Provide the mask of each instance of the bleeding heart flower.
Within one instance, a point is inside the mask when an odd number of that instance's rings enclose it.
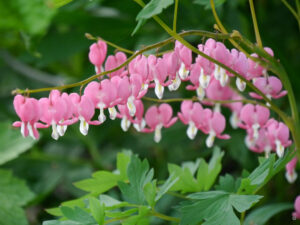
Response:
[[[118,52],[114,55],[116,56],[109,55],[105,63],[105,71],[108,71],[116,68],[122,64],[127,60],[127,56],[122,52]],[[129,71],[125,70],[125,67],[123,67],[118,70],[111,73],[107,74],[110,78],[115,76],[119,76],[122,77],[127,75]]]
[[[297,178],[297,174],[295,170],[297,164],[298,158],[296,157],[294,157],[290,162],[286,164],[286,175],[285,173],[286,179],[287,179],[289,183],[293,183],[295,182]]]
[[[102,65],[106,57],[107,51],[107,46],[106,42],[99,40],[98,42],[93,44],[90,46],[89,57],[90,62],[95,65],[95,70],[97,74],[102,72],[103,70]]]
[[[157,144],[161,139],[161,131],[162,127],[163,127],[167,128],[171,126],[177,121],[177,117],[172,117],[173,111],[171,106],[167,104],[163,103],[159,107],[155,106],[151,106],[147,111],[145,115],[146,124],[150,127],[149,128],[145,128],[141,131],[146,132],[153,132],[154,130],[154,140]]]
[[[300,195],[295,199],[294,206],[295,210],[292,215],[293,219],[296,220],[296,219],[300,220]]]

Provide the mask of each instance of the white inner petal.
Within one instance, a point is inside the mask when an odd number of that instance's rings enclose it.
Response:
[[[258,133],[260,126],[258,123],[256,123],[252,125],[253,133],[253,137],[255,142],[257,140],[259,136],[259,131]]]
[[[169,86],[168,84],[168,89],[171,91],[176,91],[179,87],[181,83],[181,80],[177,72],[176,75],[176,76],[174,80],[172,80],[172,82]]]
[[[190,121],[189,124],[187,131],[187,136],[192,140],[194,139],[196,135],[198,130],[193,121]]]
[[[210,131],[209,135],[206,140],[206,144],[208,148],[211,148],[213,146],[216,135],[214,131]]]
[[[121,121],[121,127],[124,132],[128,131],[129,128],[131,124],[130,120],[128,120],[126,116],[124,116]]]
[[[132,116],[134,116],[136,112],[136,108],[134,104],[134,100],[135,100],[134,96],[130,96],[127,101],[127,105],[129,112],[130,116],[134,117]]]
[[[184,80],[185,79],[188,77],[189,73],[188,69],[187,71],[185,65],[182,61],[179,71],[179,74],[180,78]]]
[[[59,134],[57,129],[57,125],[53,120],[52,125],[52,134],[51,135],[53,139],[58,140],[59,136]]]
[[[196,90],[197,95],[199,100],[202,101],[204,99],[205,95],[205,91],[200,85]]]
[[[86,136],[88,134],[89,124],[83,119],[85,118],[80,117],[82,118],[78,118],[80,119],[80,132],[84,135]]]
[[[294,183],[295,182],[297,178],[297,174],[295,170],[294,169],[291,173],[287,172],[286,172],[285,176],[288,182],[290,183]]]
[[[161,134],[162,125],[160,124],[156,126],[154,134],[154,140],[157,144],[161,139],[162,135]]]
[[[225,71],[221,74],[220,81],[220,83],[222,87],[226,86],[227,83],[229,78]]]
[[[230,123],[232,127],[232,128],[237,129],[240,121],[237,113],[236,112],[232,112],[231,116],[230,117]]]
[[[283,157],[284,153],[284,146],[282,145],[280,140],[276,139],[275,141],[276,147],[276,152],[279,158],[280,156],[280,158]]]
[[[203,89],[207,88],[210,82],[211,77],[209,76],[211,75],[205,75],[204,72],[203,68],[201,68],[201,72],[199,78],[199,82],[202,88],[205,88]]]
[[[153,80],[155,81],[155,92],[156,96],[160,99],[162,99],[164,91],[164,87],[161,85],[157,79]]]
[[[117,115],[117,111],[116,111],[115,107],[112,107],[108,108],[108,109],[111,121],[112,120],[114,120],[115,119]]]
[[[24,138],[25,136],[25,124],[23,121],[21,124],[21,133]]]
[[[29,131],[29,134],[32,138],[36,140],[36,137],[34,136],[33,129],[30,123],[29,124],[28,122],[27,127]]]
[[[104,113],[104,105],[102,104],[100,104],[98,105],[100,110],[100,115],[99,113],[98,119],[101,123],[105,122],[106,118],[106,117]]]
[[[240,78],[236,78],[236,85],[238,89],[242,92],[245,90],[246,86],[246,82],[242,81]]]

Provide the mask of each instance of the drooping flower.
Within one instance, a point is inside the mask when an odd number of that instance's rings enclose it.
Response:
[[[241,75],[246,79],[249,80],[248,76],[247,78],[248,66],[248,60],[246,56],[243,52],[240,52],[235,49],[232,49],[231,51],[232,59],[232,63],[231,68],[235,71]],[[238,76],[236,79],[236,84],[237,88],[241,91],[244,91],[246,87],[246,82],[242,81]]]
[[[172,117],[173,111],[171,106],[167,104],[163,103],[159,107],[155,106],[151,106],[147,111],[145,115],[146,124],[150,127],[149,128],[145,128],[141,131],[149,133],[154,131],[154,140],[157,144],[161,139],[161,131],[162,127],[163,127],[167,128],[171,126],[177,121],[177,117]]]
[[[13,102],[15,110],[21,121],[17,121],[13,123],[14,128],[15,127],[20,127],[21,129],[21,133],[23,137],[27,137],[29,134],[33,139],[37,139],[39,138],[39,134],[37,130],[37,128],[44,128],[48,127],[48,126],[38,122],[38,119],[39,121],[41,115],[41,111],[37,100],[33,98],[28,98],[24,97],[21,95],[16,95]]]
[[[296,157],[294,157],[290,162],[286,164],[286,175],[285,173],[286,179],[287,179],[289,183],[294,183],[297,178],[297,174],[295,170],[297,164],[298,158]]]
[[[282,83],[277,77],[273,76],[268,76],[270,77],[260,77],[255,79],[254,84],[257,88],[261,91],[270,99],[274,98],[275,99],[280,98],[286,95],[287,93],[287,91],[286,90],[282,91]],[[262,97],[256,93],[252,92],[251,91],[250,96],[257,99],[262,99]]]
[[[66,112],[68,110],[67,108],[66,101],[62,98],[61,97],[60,92],[57,90],[52,90],[49,95],[49,98],[41,98],[39,101],[39,107],[41,108],[42,112],[40,119],[41,121],[45,123],[49,126],[51,125],[52,127],[52,138],[56,140],[59,138],[60,134],[58,130],[58,125],[61,125],[62,121],[64,121]]]
[[[122,64],[127,60],[127,56],[122,52],[117,52],[114,56],[112,55],[108,56],[107,59],[105,63],[105,71],[108,71],[114,69]],[[124,69],[126,68],[124,67],[123,67],[118,70],[111,73],[107,74],[110,78],[115,76],[119,76],[122,77],[128,74],[128,71]]]
[[[80,128],[80,132],[84,135],[87,135],[88,133],[89,125],[98,125],[102,123],[98,120],[94,121],[92,121],[92,117],[93,117],[95,112],[95,108],[93,103],[88,96],[84,95],[80,97],[78,94],[74,93],[70,94],[70,95],[73,105],[75,106],[74,111],[75,116],[79,119],[80,123],[79,128]]]
[[[151,80],[154,80],[155,85],[155,89],[154,89],[156,96],[160,99],[162,99],[164,91],[164,86],[167,86],[168,84],[169,83],[165,82],[168,75],[167,71],[166,60],[163,58],[156,58],[155,56],[151,55],[148,57],[148,61],[149,67]]]
[[[263,106],[250,104],[245,104],[241,110],[240,115],[240,121],[241,119],[240,127],[244,129],[247,129],[251,135],[253,135],[255,141],[258,138],[259,134],[259,128],[264,127],[269,119],[270,113],[269,109]]]
[[[178,118],[186,125],[188,125],[187,134],[188,137],[192,140],[194,139],[197,133],[199,127],[201,127],[202,117],[203,116],[202,113],[203,109],[200,103],[196,102],[196,103],[191,102],[193,101],[186,101],[188,100],[181,102],[181,112],[178,113]]]
[[[99,40],[98,42],[93,44],[90,46],[89,57],[90,62],[95,65],[95,70],[97,74],[102,72],[103,70],[102,65],[106,57],[107,51],[107,46],[106,42]]]
[[[296,220],[296,219],[300,220],[300,194],[295,200],[294,204],[294,208],[295,210],[292,215],[293,219]]]
[[[272,147],[276,152],[279,157],[282,157],[284,154],[284,149],[289,146],[290,146],[292,142],[289,139],[289,129],[284,123],[280,122],[277,121],[273,119],[274,120],[269,121],[267,126],[268,134]]]
[[[192,63],[192,51],[181,43],[182,42],[176,41],[175,44],[175,51],[179,57],[180,61],[180,67],[178,73],[180,77],[182,80],[186,80],[188,78],[190,67]]]
[[[208,109],[204,109],[203,112],[203,116],[202,123],[199,127],[205,134],[209,134],[206,140],[206,143],[207,147],[212,147],[214,142],[215,138],[216,137],[220,139],[228,139],[231,137],[230,136],[226,134],[222,134],[222,133],[225,129],[226,123],[225,117],[219,112],[213,112],[212,110]]]

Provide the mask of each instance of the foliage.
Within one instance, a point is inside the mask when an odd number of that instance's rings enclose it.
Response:
[[[0,210],[0,225],[18,225],[16,224],[24,225],[28,225],[25,213],[21,207],[25,206],[29,201],[33,199],[34,195],[29,189],[26,185],[24,181],[17,178],[13,176],[11,172],[6,170],[0,170],[0,203],[1,201]]]
[[[79,188],[89,193],[78,199],[62,203],[59,208],[49,209],[48,212],[64,219],[63,222],[59,220],[43,222],[44,225],[64,224],[68,222],[71,224],[104,224],[115,221],[120,221],[124,224],[148,224],[152,217],[157,217],[164,220],[171,221],[180,222],[180,224],[197,224],[205,219],[205,224],[239,224],[239,220],[234,212],[234,209],[241,213],[249,209],[263,197],[259,195],[255,195],[255,188],[245,187],[244,182],[238,182],[241,178],[235,179],[229,175],[220,178],[215,190],[210,189],[214,180],[207,179],[195,180],[192,175],[196,172],[202,174],[207,174],[209,165],[220,163],[223,153],[217,148],[216,148],[208,166],[200,166],[201,162],[206,164],[204,159],[198,159],[194,162],[189,162],[183,163],[181,167],[173,164],[172,165],[176,170],[169,170],[169,178],[164,181],[158,181],[153,177],[155,173],[153,168],[149,169],[149,164],[147,160],[141,160],[135,155],[127,151],[118,154],[117,159],[117,167],[114,172],[100,171],[94,173],[93,178],[81,181],[75,184]],[[179,197],[178,205],[173,207],[176,211],[180,211],[180,217],[173,217],[162,214],[156,210],[159,200],[169,195],[174,195]],[[257,169],[262,170],[263,168],[271,174],[268,168],[274,168],[274,155],[267,159]],[[251,181],[259,180],[259,182],[253,182],[258,185],[264,183],[267,177],[259,178],[255,169],[247,178],[243,178]],[[103,193],[107,192],[112,194],[111,189],[116,185],[120,191],[121,197],[114,198]],[[174,192],[195,192],[187,196]],[[284,210],[286,205],[284,207],[275,208],[270,211]],[[219,175],[212,171],[211,178],[215,178]],[[96,174],[103,174],[105,172],[111,176],[99,176]],[[242,194],[241,189],[247,189],[248,193]],[[197,183],[191,186],[189,180],[193,180]],[[208,187],[206,191],[200,192],[204,187]],[[279,165],[282,161],[278,160],[275,164]],[[118,175],[119,181],[115,182]],[[253,211],[254,215],[259,212]],[[273,215],[271,211],[269,218]],[[207,182],[211,186],[206,186]],[[220,171],[221,163],[218,169]],[[107,186],[108,183],[113,185]]]

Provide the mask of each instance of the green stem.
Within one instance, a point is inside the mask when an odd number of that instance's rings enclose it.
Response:
[[[162,214],[153,210],[152,211],[152,215],[161,219],[168,221],[175,222],[179,223],[180,221],[180,219],[175,217],[171,217],[164,214]]]
[[[120,51],[130,54],[134,54],[135,52],[125,48],[119,46],[109,41],[105,40],[104,39],[99,37],[95,37],[92,35],[88,33],[85,34],[86,38],[90,39],[88,40],[92,40],[96,41],[101,40],[105,42],[112,47]]]
[[[177,21],[178,7],[179,0],[175,0],[174,12],[173,23],[173,31],[176,32],[178,31],[176,31]]]
[[[223,104],[227,104],[241,102],[245,103],[258,104],[264,106],[266,105],[261,102],[260,102],[253,100],[248,99],[232,100],[216,100],[205,98],[201,101],[205,102],[209,102]],[[195,96],[191,98],[178,98],[164,99],[160,99],[148,97],[143,97],[143,100],[155,102],[161,103],[165,103],[180,102],[187,100],[194,101],[199,101],[198,97]]]
[[[241,213],[240,224],[243,225],[244,223],[244,222],[246,211],[245,211]]]
[[[285,0],[281,0],[283,4],[288,8],[286,9],[290,9],[289,10],[293,15],[297,21],[299,20],[298,15],[297,13],[289,3]]]
[[[258,26],[256,16],[255,10],[253,2],[253,0],[249,0],[250,7],[253,23],[256,39],[256,41],[258,45],[258,46],[262,48],[263,47],[260,35]]]

